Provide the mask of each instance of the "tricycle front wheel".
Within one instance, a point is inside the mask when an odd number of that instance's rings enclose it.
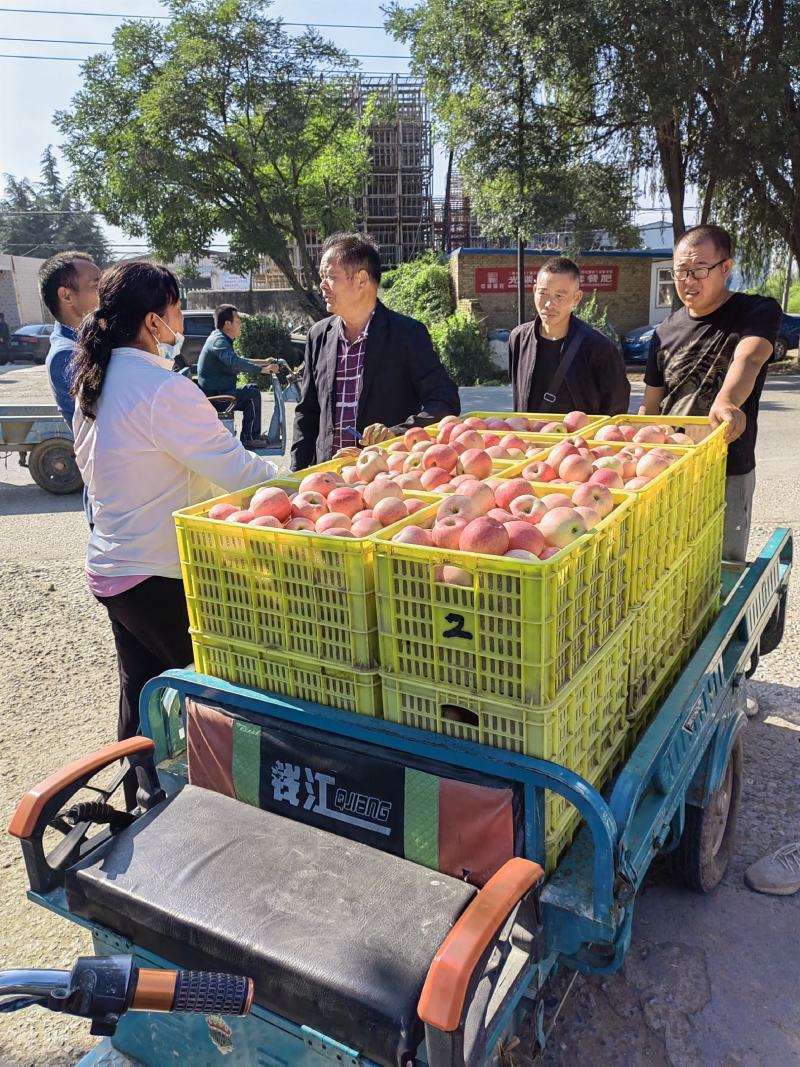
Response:
[[[672,865],[674,872],[687,887],[698,893],[708,893],[720,883],[729,863],[734,844],[737,818],[741,795],[743,758],[742,737],[738,736],[732,747],[722,782],[709,798],[707,806],[702,808],[687,805],[684,830],[676,850],[672,855]]]

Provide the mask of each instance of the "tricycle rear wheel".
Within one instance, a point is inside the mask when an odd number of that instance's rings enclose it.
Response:
[[[32,477],[38,486],[47,491],[56,494],[68,494],[76,492],[82,488],[83,482],[75,459],[72,441],[62,438],[51,438],[36,445],[29,454],[28,465]]]
[[[678,845],[672,856],[672,868],[677,877],[689,888],[698,893],[708,893],[720,883],[730,860],[735,839],[736,824],[741,795],[743,756],[742,739],[740,735],[733,744],[721,784],[711,795],[705,809],[687,805],[684,830]]]

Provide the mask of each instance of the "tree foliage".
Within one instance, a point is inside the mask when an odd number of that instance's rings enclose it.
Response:
[[[170,22],[125,22],[114,34],[112,52],[94,56],[83,65],[83,88],[56,120],[66,139],[65,152],[75,170],[79,187],[107,220],[135,235],[146,235],[157,252],[170,260],[181,253],[198,258],[218,230],[230,235],[232,269],[252,269],[262,254],[270,256],[285,275],[305,310],[319,318],[325,311],[317,292],[318,274],[306,247],[305,228],[324,233],[352,224],[351,196],[368,167],[365,119],[353,108],[352,60],[313,30],[294,37],[266,13],[268,0],[169,0]],[[288,247],[295,241],[300,251],[301,271],[296,270]]]
[[[539,0],[426,0],[409,9],[396,2],[389,7],[388,28],[411,48],[413,71],[423,77],[442,139],[453,152],[474,209],[488,235],[529,237],[543,230],[571,229],[578,245],[595,229],[604,229],[626,244],[637,241],[630,221],[633,207],[628,169],[587,140],[571,100],[562,90],[562,71],[567,43],[571,47],[576,33],[570,19],[585,19],[577,0],[567,0],[556,8]]]
[[[476,323],[470,316],[458,311],[431,326],[431,339],[445,368],[455,383],[461,386],[472,386],[484,381],[495,380],[501,377],[501,373],[493,361],[487,340]]]
[[[384,303],[392,309],[421,321],[430,328],[432,324],[448,317],[455,309],[455,303],[452,277],[446,265],[430,252],[416,260],[399,266],[384,280]],[[385,282],[390,283],[387,290]]]
[[[0,252],[21,256],[27,255],[38,258],[47,258],[60,251],[77,250],[89,253],[100,266],[109,260],[109,247],[103,232],[94,217],[69,184],[65,185],[59,175],[55,158],[49,145],[42,157],[41,175],[38,182],[6,175],[5,195],[0,204]]]

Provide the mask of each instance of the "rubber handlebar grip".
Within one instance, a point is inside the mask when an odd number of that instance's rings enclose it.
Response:
[[[248,1014],[252,1003],[254,988],[252,979],[238,975],[201,971],[178,971],[172,1012],[230,1015],[244,1016]]]

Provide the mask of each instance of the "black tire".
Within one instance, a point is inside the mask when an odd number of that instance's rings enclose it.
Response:
[[[786,338],[782,337],[778,337],[774,345],[773,354],[773,361],[781,361],[787,358],[786,357],[788,352],[788,342]]]
[[[708,893],[719,884],[728,866],[734,845],[742,782],[743,752],[742,739],[740,735],[732,747],[723,781],[709,799],[707,807],[703,809],[687,805],[684,830],[677,848],[670,859],[673,872],[686,887],[698,893]]]
[[[28,464],[31,475],[36,484],[46,491],[61,495],[69,494],[79,491],[83,485],[82,479],[75,460],[73,444],[70,440],[59,438],[51,438],[35,446],[28,456]]]

